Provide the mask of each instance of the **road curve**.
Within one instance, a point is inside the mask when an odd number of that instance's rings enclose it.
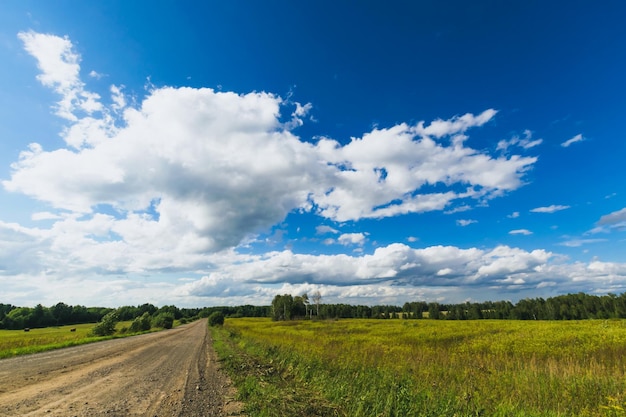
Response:
[[[200,320],[177,328],[159,332],[0,360],[0,416],[64,416],[88,417],[99,416],[214,416],[218,417],[240,415],[240,405],[232,400],[233,390],[226,376],[219,371],[211,346],[206,320]]]

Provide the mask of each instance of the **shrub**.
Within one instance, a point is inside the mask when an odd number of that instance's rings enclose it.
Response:
[[[224,316],[222,312],[217,311],[211,314],[208,319],[208,325],[213,327],[216,326],[220,326],[224,324],[224,320],[225,320]]]
[[[116,312],[112,311],[104,316],[100,322],[92,329],[92,334],[96,336],[107,336],[111,335],[115,333],[115,327],[118,321],[118,316]]]
[[[158,327],[166,329],[171,329],[173,326],[174,318],[174,314],[173,314],[169,312],[164,312],[159,314],[153,318],[153,323],[154,327]]]
[[[149,313],[145,312],[142,316],[135,318],[131,324],[130,328],[130,332],[135,333],[150,330],[151,326],[151,318]]]

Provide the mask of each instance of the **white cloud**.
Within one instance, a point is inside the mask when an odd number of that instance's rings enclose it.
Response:
[[[439,121],[435,124],[436,128],[423,127],[423,121],[414,126],[402,124],[386,129],[376,129],[360,138],[353,138],[349,144],[343,146],[331,139],[321,139],[317,146],[322,157],[331,164],[338,168],[331,191],[314,197],[320,208],[320,214],[338,221],[345,221],[363,218],[376,218],[444,209],[455,200],[470,199],[489,199],[521,187],[523,174],[536,162],[536,158],[517,156],[495,158],[457,143],[446,146],[431,139],[427,134],[439,137],[485,123],[496,112],[483,112],[480,116],[465,115],[461,118],[454,118],[447,122]],[[450,187],[448,191],[419,193],[420,189],[436,184]],[[463,192],[450,190],[456,185],[464,185],[467,189]]]
[[[514,235],[531,235],[532,233],[532,232],[526,229],[515,229],[517,230],[513,230],[509,231],[509,234]]]
[[[340,235],[338,239],[337,239],[340,244],[345,245],[364,245],[366,238],[366,234],[362,233],[348,233]]]
[[[456,116],[448,120],[438,119],[432,122],[426,127],[424,127],[424,122],[420,122],[415,128],[416,134],[424,136],[432,136],[436,138],[441,138],[446,136],[450,136],[462,133],[473,127],[481,126],[493,119],[497,112],[495,109],[487,109],[478,116],[468,113],[462,116]]]
[[[603,216],[602,216],[598,222],[599,225],[613,225],[620,224],[626,221],[626,208],[622,209]]]
[[[0,285],[11,300],[18,300],[25,288],[19,277],[25,276],[51,303],[86,292],[95,305],[143,302],[148,298],[170,302],[180,297],[190,303],[213,301],[217,303],[268,302],[278,290],[321,288],[325,296],[348,300],[361,297],[381,302],[406,297],[451,297],[459,287],[486,283],[497,290],[550,283],[570,282],[572,271],[549,265],[552,254],[541,250],[529,252],[504,246],[489,250],[438,246],[419,249],[396,243],[363,255],[304,255],[286,251],[255,255],[239,255],[234,248],[284,220],[291,211],[307,211],[337,222],[446,209],[455,204],[460,212],[523,186],[526,172],[538,159],[519,155],[497,156],[465,146],[469,131],[493,121],[495,110],[410,125],[405,123],[365,133],[345,145],[326,137],[311,145],[290,132],[312,108],[296,103],[290,122],[284,123],[281,114],[287,105],[281,97],[265,92],[239,94],[203,88],[152,88],[143,99],[128,100],[121,86],[110,86],[111,105],[105,108],[97,94],[87,91],[80,77],[80,59],[69,39],[29,32],[19,34],[27,51],[37,59],[41,83],[60,95],[56,113],[70,122],[61,133],[67,146],[49,150],[33,142],[12,166],[11,179],[1,182],[6,190],[27,195],[50,205],[50,210],[33,214],[32,219],[50,221],[48,228],[30,228],[0,222]],[[365,233],[349,233],[325,240],[325,244],[363,245],[367,238]],[[330,226],[317,226],[318,234],[340,234]],[[141,283],[127,277],[151,276]],[[193,280],[172,282],[171,276]]]
[[[499,141],[496,149],[499,150],[507,151],[509,147],[514,146],[518,146],[524,149],[530,149],[539,145],[543,142],[543,139],[532,140],[532,132],[529,130],[525,130],[523,138],[516,136],[508,140],[503,140]]]
[[[469,219],[460,219],[456,221],[456,224],[463,227],[479,222],[477,220]]]
[[[321,225],[316,227],[316,234],[321,235],[330,233],[334,234],[338,234],[340,232],[339,231],[329,226],[325,225]]]
[[[141,230],[115,229],[126,237],[115,241],[101,240],[114,233],[115,219],[105,215],[95,215],[86,219],[70,218],[57,222],[52,230],[25,228],[16,224],[0,223],[0,282],[6,302],[19,303],[26,294],[50,305],[60,301],[112,306],[145,302],[194,306],[210,304],[229,305],[269,303],[276,293],[301,293],[322,289],[326,302],[399,303],[410,300],[443,298],[451,302],[462,302],[470,293],[479,299],[509,299],[540,294],[557,289],[561,291],[619,291],[626,281],[626,264],[595,261],[589,264],[560,264],[558,256],[543,250],[527,251],[506,246],[486,249],[433,246],[417,250],[402,244],[392,244],[365,255],[309,255],[283,251],[272,252],[261,255],[246,255],[230,250],[210,254],[195,253],[186,246],[195,242],[177,235],[163,235],[157,232],[148,236]],[[186,279],[173,281],[166,277],[176,272]],[[137,280],[127,276],[151,276]],[[141,246],[133,239],[142,239]]]
[[[114,222],[124,243],[130,230],[142,230],[145,236],[182,234],[196,251],[215,251],[237,245],[249,236],[264,230],[281,221],[291,210],[315,210],[318,215],[337,221],[377,218],[444,209],[455,200],[486,200],[523,186],[523,174],[537,159],[517,156],[495,158],[464,146],[458,135],[491,121],[497,111],[489,109],[476,116],[470,114],[413,126],[402,124],[386,129],[376,129],[344,145],[326,137],[313,146],[293,135],[279,119],[284,100],[270,93],[252,93],[241,95],[209,89],[154,87],[136,109],[129,107],[120,87],[111,86],[112,105],[93,115],[99,106],[97,95],[86,91],[79,78],[80,60],[69,39],[29,32],[19,34],[28,51],[37,58],[41,70],[40,81],[63,96],[59,106],[64,116],[74,122],[62,132],[69,148],[45,150],[38,144],[31,144],[12,166],[11,179],[2,182],[6,190],[25,194],[57,208],[80,213],[91,213],[106,205],[117,212]],[[303,117],[312,106],[296,104],[292,117]],[[420,191],[432,184],[440,184],[451,189],[441,192]],[[441,139],[451,136],[451,144],[435,143],[430,137]],[[152,209],[156,215],[147,219],[140,214]],[[467,188],[458,192],[458,184]]]
[[[89,77],[97,79],[100,79],[104,77],[106,75],[104,74],[98,73],[97,71],[93,70],[89,72]]]
[[[520,213],[516,211],[517,212],[514,212],[509,215],[506,216],[509,218],[518,218],[520,215]]]
[[[553,213],[559,211],[565,210],[570,208],[570,206],[566,205],[552,205],[545,207],[541,207],[535,208],[529,211],[536,213]]]
[[[579,247],[588,244],[597,243],[606,241],[606,239],[570,239],[561,243],[560,244],[560,245],[568,247]]]
[[[562,143],[561,144],[562,147],[568,147],[573,144],[579,142],[583,141],[585,138],[581,135],[583,134],[578,134],[573,137]]]
[[[626,208],[615,211],[601,217],[596,224],[597,226],[588,232],[588,234],[605,233],[609,233],[613,230],[626,230]]]
[[[98,95],[84,90],[84,84],[79,78],[80,66],[80,55],[75,52],[72,43],[67,37],[63,38],[53,35],[30,32],[19,32],[18,37],[23,42],[26,51],[37,59],[38,68],[42,71],[36,78],[45,86],[51,88],[63,98],[57,103],[56,115],[71,121],[76,121],[78,117],[75,113],[79,110],[88,114],[101,110],[101,106]]]
[[[461,205],[463,206],[456,207],[450,210],[447,210],[443,212],[446,214],[453,214],[472,210],[472,207],[467,205]]]

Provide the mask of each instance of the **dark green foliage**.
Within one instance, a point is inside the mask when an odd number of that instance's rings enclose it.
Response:
[[[147,331],[151,329],[151,318],[149,313],[145,312],[141,317],[136,317],[131,324],[129,331],[133,333],[141,332],[143,331]]]
[[[104,316],[101,322],[96,325],[92,330],[92,333],[96,336],[109,336],[115,333],[115,327],[118,321],[119,321],[117,313],[113,311]]]
[[[152,323],[154,327],[162,328],[166,329],[170,329],[173,327],[173,323],[175,318],[173,314],[169,312],[158,313],[152,320]]]
[[[310,296],[277,295],[270,306],[254,306],[250,305],[178,309],[172,305],[159,308],[149,303],[136,306],[123,306],[116,309],[97,307],[73,306],[60,302],[51,307],[45,307],[40,304],[34,307],[21,307],[0,303],[0,329],[20,330],[26,328],[34,328],[98,322],[111,312],[116,311],[118,320],[123,321],[139,319],[147,314],[151,319],[154,327],[171,328],[174,320],[206,318],[218,310],[226,317],[271,317],[275,320],[304,319],[367,318],[438,319],[456,320],[479,319],[552,320],[572,320],[626,318],[626,293],[599,296],[582,293],[562,295],[549,298],[523,299],[514,304],[509,301],[491,301],[471,303],[451,304],[428,303],[424,301],[406,302],[403,307],[388,305],[371,306],[340,304],[321,304],[321,296],[317,293]],[[141,319],[132,329],[147,328],[146,319]]]
[[[222,312],[216,311],[211,314],[208,318],[208,325],[213,327],[216,326],[220,326],[224,324],[225,317],[224,316]]]

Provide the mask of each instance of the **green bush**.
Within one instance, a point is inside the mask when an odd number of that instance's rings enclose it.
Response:
[[[141,332],[143,331],[147,331],[151,329],[151,318],[149,313],[145,312],[142,316],[135,318],[131,324],[129,331],[133,333]]]
[[[118,321],[118,316],[116,312],[112,311],[104,316],[101,321],[92,329],[92,334],[96,336],[109,336],[115,333],[115,327]]]
[[[173,323],[175,318],[173,314],[169,312],[164,312],[159,314],[153,318],[152,323],[154,327],[158,327],[166,329],[170,329],[173,327]]]
[[[224,324],[224,320],[225,320],[224,316],[222,312],[217,311],[211,314],[208,319],[208,325],[213,327],[216,326],[220,326]]]

